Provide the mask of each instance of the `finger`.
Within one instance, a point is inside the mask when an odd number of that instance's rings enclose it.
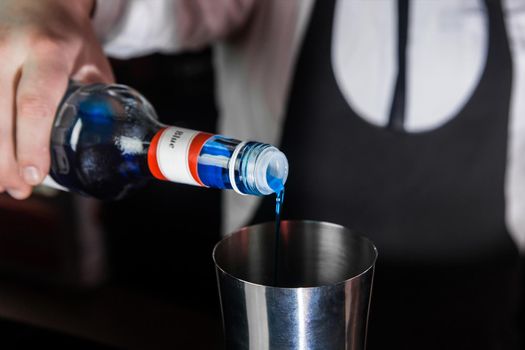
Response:
[[[73,79],[85,83],[114,83],[115,79],[109,62],[96,38],[92,32],[86,39],[86,43],[73,70]]]
[[[0,163],[0,186],[5,189],[14,197],[18,199],[26,198],[30,193],[30,187],[19,177],[18,167],[15,156],[14,133],[14,129],[15,125],[14,120],[15,108],[14,104],[15,100],[15,88],[17,81],[17,68],[12,68],[14,62],[7,62],[0,70]]]
[[[67,88],[69,72],[67,65],[60,61],[60,57],[51,52],[38,58],[31,58],[24,64],[16,95],[16,153],[20,174],[28,185],[36,185],[40,183],[48,172],[50,163],[50,135],[57,108]]]
[[[100,83],[112,83],[114,80],[113,76],[108,74],[104,72],[96,65],[90,63],[86,63],[79,67],[77,71],[73,74],[72,78],[73,80],[81,82],[85,84]]]
[[[27,186],[22,189],[19,189],[22,187],[14,188],[8,188],[6,191],[9,195],[15,199],[19,200],[23,200],[28,198],[31,194],[32,193],[32,189],[30,186],[24,185]]]

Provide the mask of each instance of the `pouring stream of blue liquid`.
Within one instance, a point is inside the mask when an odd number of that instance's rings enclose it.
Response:
[[[284,187],[276,194],[276,207],[275,211],[276,215],[275,226],[275,237],[274,260],[274,285],[278,287],[279,279],[279,268],[280,234],[281,211],[284,200],[284,196],[285,192]]]
[[[284,199],[285,190],[283,180],[282,178],[273,177],[271,173],[267,173],[267,179],[270,186],[276,193],[276,202],[275,213],[276,217],[275,222],[275,235],[274,258],[274,286],[278,286],[279,282],[279,267],[280,263],[279,259],[280,245],[280,231],[281,213]]]

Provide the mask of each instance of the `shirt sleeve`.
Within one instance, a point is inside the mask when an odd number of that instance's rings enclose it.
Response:
[[[98,0],[92,22],[95,30],[107,54],[116,58],[129,58],[149,54],[155,52],[176,52],[186,50],[198,49],[204,46],[225,38],[242,28],[254,7],[255,0]]]

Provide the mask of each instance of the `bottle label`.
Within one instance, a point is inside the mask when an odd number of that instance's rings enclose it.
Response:
[[[148,153],[148,165],[151,172],[156,178],[169,181],[200,186],[205,186],[200,179],[198,173],[198,158],[204,143],[214,135],[212,134],[176,127],[169,127],[160,130],[154,137],[151,142]]]

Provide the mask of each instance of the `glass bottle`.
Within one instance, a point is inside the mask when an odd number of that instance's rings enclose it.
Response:
[[[152,106],[141,94],[127,86],[99,84],[83,85],[72,83],[58,110],[51,136],[51,171],[44,184],[65,189],[103,199],[119,199],[131,188],[138,186],[146,180],[152,178],[174,182],[221,189],[232,189],[241,194],[266,195],[281,191],[288,176],[288,163],[284,154],[275,147],[265,143],[237,140],[218,135],[172,126],[167,126],[160,123]]]

